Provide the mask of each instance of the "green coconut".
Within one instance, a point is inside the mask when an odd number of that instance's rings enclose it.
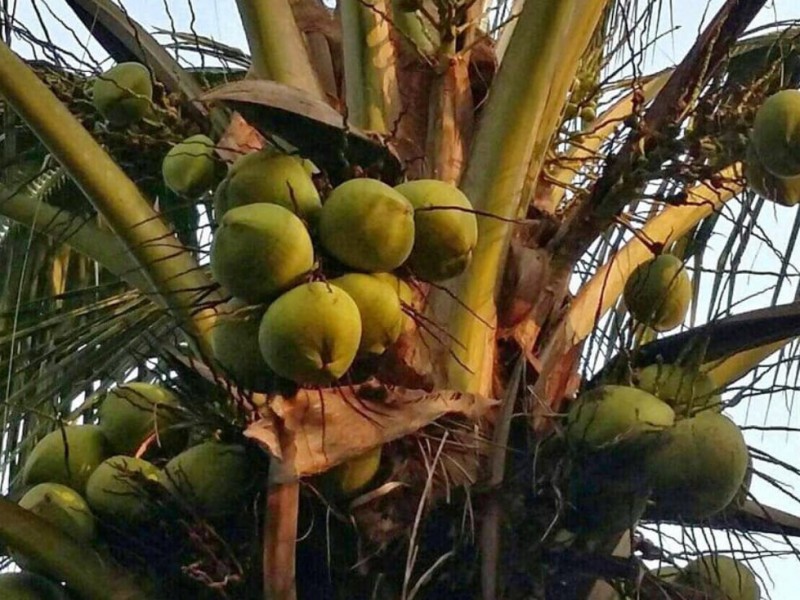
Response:
[[[669,565],[663,565],[651,571],[652,575],[664,581],[671,582],[677,582],[682,573],[682,569]]]
[[[258,341],[259,327],[265,311],[263,307],[252,307],[230,305],[217,319],[211,331],[211,346],[214,357],[221,367],[224,375],[243,388],[258,392],[265,392],[271,389],[275,376],[266,363],[261,353]]]
[[[280,154],[271,148],[243,155],[233,164],[225,180],[225,185],[220,187],[215,195],[215,214],[218,221],[232,208],[258,203],[266,203],[280,205],[310,222],[315,222],[321,207],[320,195],[311,177],[310,168],[303,159],[292,155]]]
[[[667,365],[653,364],[638,370],[636,374],[636,386],[654,395],[670,405],[678,414],[683,415],[691,414],[711,407],[718,412],[722,408],[720,395],[716,390],[716,386],[707,374],[695,372],[677,365]]]
[[[0,597],[4,600],[69,600],[66,590],[56,583],[42,576],[27,572],[18,572],[16,573],[0,573]]]
[[[330,280],[330,284],[343,289],[355,301],[361,317],[362,331],[359,351],[368,353],[381,354],[398,339],[403,329],[404,321],[404,315],[398,295],[390,284],[369,274],[351,273],[335,279]]]
[[[18,503],[20,507],[27,509],[50,523],[71,537],[81,542],[89,542],[95,537],[95,519],[88,505],[81,495],[70,487],[55,483],[41,483],[28,490]]]
[[[27,459],[23,471],[23,483],[30,485],[49,482],[63,484],[82,494],[89,477],[99,464],[108,457],[110,452],[109,443],[100,427],[93,425],[73,425],[60,428],[46,435],[33,449]]]
[[[675,413],[670,406],[655,396],[638,388],[616,385],[604,385],[584,393],[572,404],[567,417],[567,439],[575,447],[591,450],[599,450],[624,445],[647,443],[657,440],[665,429],[672,427],[675,421]]]
[[[399,185],[395,189],[406,197],[414,208],[415,235],[413,248],[407,263],[416,276],[425,281],[440,281],[449,279],[463,272],[469,264],[478,236],[477,220],[469,199],[454,185],[436,180],[416,180]]]
[[[760,600],[761,592],[754,573],[743,563],[727,556],[716,554],[707,554],[688,564],[678,578],[678,583],[700,590],[711,600]]]
[[[754,151],[752,143],[748,147],[744,168],[744,175],[751,190],[762,197],[782,205],[791,207],[800,202],[800,177],[788,178],[781,178],[773,175],[764,168]]]
[[[314,251],[310,236],[302,221],[290,211],[280,205],[263,203],[238,207],[227,211],[214,237],[211,252],[211,268],[215,279],[235,296],[254,304],[262,303],[270,300],[281,292],[296,285],[314,266]]]
[[[372,276],[391,285],[393,289],[400,299],[401,307],[409,308],[413,308],[415,299],[414,292],[407,282],[391,273],[373,273]],[[407,332],[416,328],[416,323],[411,315],[404,313],[403,320],[403,331]]]
[[[403,264],[411,253],[414,242],[414,211],[412,205],[402,194],[378,180],[361,178],[347,181],[333,190],[323,206],[319,221],[320,240],[325,250],[347,266],[360,271],[371,272],[384,272],[393,270]]]
[[[197,198],[209,189],[213,185],[215,175],[214,142],[208,137],[204,135],[195,135],[174,146],[166,155],[162,163],[162,176],[167,187],[177,194],[190,198]]]
[[[742,433],[732,421],[723,415],[710,411],[704,411],[694,417],[679,421],[669,433],[664,444],[655,449],[647,458],[646,469],[654,487],[654,516],[666,517],[705,518],[720,512],[731,502],[741,487],[746,475],[749,455]]]
[[[116,65],[95,79],[93,87],[93,101],[96,108],[104,118],[114,125],[121,126],[132,124],[147,115],[151,108],[153,91],[150,73],[143,64],[132,62],[127,62]]]
[[[379,469],[381,460],[382,450],[381,445],[374,449],[347,461],[339,465],[331,471],[331,477],[336,483],[336,488],[338,492],[344,495],[351,495],[362,490],[373,480]]]
[[[646,324],[657,331],[666,331],[672,329],[682,323],[688,311],[692,296],[692,286],[688,275],[679,258],[665,253],[637,267],[628,279],[624,289],[624,301],[631,314],[636,320]]]
[[[94,472],[88,480],[86,491],[87,500],[92,509],[101,515],[130,522],[139,522],[146,518],[151,509],[143,482],[147,480],[158,483],[164,481],[161,471],[150,462],[137,458],[125,456],[115,456],[104,461]]]
[[[267,363],[276,374],[301,384],[318,385],[329,383],[341,377],[351,366],[360,345],[362,330],[360,313],[356,302],[342,289],[324,282],[313,282],[296,287],[282,295],[269,306],[260,325],[259,343],[262,354]]]
[[[242,504],[256,484],[256,471],[243,446],[213,442],[205,442],[188,449],[175,457],[166,464],[164,471],[164,483],[167,489],[201,514],[211,517],[218,517],[236,513],[243,509]]]
[[[156,443],[168,451],[175,450],[185,440],[185,432],[170,428],[177,422],[179,415],[178,408],[180,404],[178,397],[166,388],[154,384],[139,382],[129,382],[112,389],[106,393],[99,410],[99,426],[109,441],[115,453],[133,455],[151,435],[156,434]]]
[[[771,96],[763,103],[756,114],[751,135],[751,140],[761,163],[768,172],[778,177],[800,177],[800,90],[782,90]]]

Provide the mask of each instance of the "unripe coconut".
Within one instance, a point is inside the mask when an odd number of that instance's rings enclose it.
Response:
[[[179,398],[169,390],[154,384],[139,382],[130,382],[108,391],[99,409],[99,425],[115,452],[119,454],[134,454],[151,435],[156,434],[156,443],[168,450],[173,450],[183,442],[185,433],[170,427],[178,421]]]
[[[96,108],[104,118],[114,125],[121,126],[132,124],[147,115],[150,110],[152,99],[152,83],[149,71],[143,64],[132,62],[127,62],[116,65],[95,79],[93,87],[93,101]]]
[[[567,522],[570,530],[590,533],[594,536],[603,537],[620,533],[634,527],[646,511],[649,492],[642,478],[628,477],[616,477],[612,474],[604,476],[597,473],[589,473],[579,470],[571,474],[568,487],[567,500],[571,510],[567,515]]]
[[[381,354],[392,344],[397,340],[403,328],[403,314],[399,297],[390,284],[368,274],[352,273],[330,280],[330,284],[343,289],[355,301],[361,316],[362,331],[359,351],[368,353]]]
[[[679,415],[689,415],[708,408],[718,411],[722,408],[720,395],[716,391],[716,386],[707,374],[694,372],[678,365],[666,365],[652,364],[638,371],[636,375],[637,381],[637,387],[651,393],[670,405]]]
[[[74,425],[60,428],[46,435],[33,449],[28,457],[23,470],[23,483],[32,484],[49,482],[63,484],[82,494],[89,477],[99,464],[109,456],[109,444],[100,427],[93,425]]]
[[[599,450],[613,447],[622,444],[638,444],[656,441],[664,430],[673,426],[676,415],[670,406],[653,395],[637,388],[617,385],[604,385],[582,394],[572,405],[568,413],[566,434],[570,443],[576,447],[591,450]]]
[[[651,571],[652,575],[664,581],[671,582],[677,582],[682,573],[682,569],[669,565],[661,566]]]
[[[238,385],[246,389],[258,392],[267,392],[271,387],[275,376],[266,363],[261,353],[258,340],[259,327],[265,311],[262,307],[237,307],[231,306],[229,310],[219,315],[211,331],[211,346],[214,357],[220,365],[225,376],[229,377]]]
[[[773,175],[766,170],[756,154],[752,144],[748,146],[744,169],[744,173],[749,188],[754,192],[764,198],[785,206],[793,206],[800,202],[800,177],[782,178]]]
[[[381,272],[394,270],[405,262],[411,252],[414,242],[414,211],[412,205],[402,194],[378,180],[361,178],[347,181],[333,190],[323,206],[319,221],[319,234],[322,245],[330,254],[349,267],[366,272]]]
[[[265,302],[296,284],[314,267],[314,251],[310,236],[302,221],[290,211],[275,204],[253,204],[232,209],[227,212],[215,234],[211,252],[211,268],[215,279],[234,295],[254,304]]]
[[[167,187],[177,194],[190,198],[197,198],[209,189],[213,185],[215,172],[214,149],[214,143],[210,138],[204,135],[195,135],[174,146],[167,154],[162,163],[162,176]]]
[[[81,495],[70,487],[54,483],[41,483],[30,489],[19,501],[19,506],[28,510],[47,521],[76,540],[82,542],[88,542],[95,537],[95,520],[89,507]]]
[[[671,517],[702,518],[710,516],[724,509],[732,500],[741,486],[746,474],[749,454],[740,429],[728,417],[709,411],[703,411],[695,417],[679,421],[669,434],[665,443],[657,448],[647,457],[646,468],[654,487],[655,513],[660,516]]]
[[[87,483],[86,496],[89,504],[98,514],[130,522],[138,522],[144,519],[150,511],[150,507],[146,491],[143,486],[144,479],[159,483],[163,480],[162,472],[148,461],[132,457],[116,456],[105,460],[94,472]]]
[[[624,301],[632,317],[658,331],[667,331],[682,323],[688,311],[692,296],[692,284],[679,258],[665,254],[654,258],[636,268],[626,282],[624,290]]]
[[[269,306],[260,325],[259,343],[262,354],[270,368],[279,375],[301,384],[319,385],[329,383],[341,377],[350,367],[358,351],[362,333],[361,318],[357,304],[343,289],[324,282],[313,282],[296,287],[282,295]]]
[[[254,469],[244,446],[212,442],[205,442],[186,450],[169,461],[164,470],[164,483],[166,488],[200,513],[212,517],[228,515],[242,510],[242,503],[255,484]]]
[[[415,209],[414,216],[415,229],[414,246],[407,263],[416,276],[425,281],[440,281],[449,279],[463,272],[469,264],[478,236],[477,220],[469,199],[454,185],[436,180],[416,180],[399,185],[395,189],[406,197]]]
[[[0,597],[4,600],[70,600],[65,589],[56,583],[42,576],[33,573],[23,572],[15,573],[0,573]]]
[[[216,219],[220,221],[226,212],[233,208],[258,203],[266,203],[280,205],[308,221],[315,222],[321,206],[320,196],[303,159],[292,155],[280,154],[270,148],[244,155],[233,164],[225,180],[225,184],[220,186],[214,198]]]
[[[372,276],[391,285],[393,290],[397,293],[401,303],[401,307],[413,308],[415,298],[413,289],[405,281],[391,273],[373,273]],[[409,331],[416,328],[416,324],[413,317],[404,312],[403,321],[403,331]]]
[[[704,592],[709,599],[718,600],[760,600],[761,596],[760,588],[754,574],[745,564],[727,556],[716,554],[709,554],[703,556],[687,565],[678,578],[678,582]]]
[[[350,495],[358,492],[364,489],[372,480],[378,472],[380,466],[382,451],[382,447],[379,446],[374,449],[347,461],[339,465],[332,471],[331,475],[337,485],[337,491],[345,495]]]
[[[751,137],[756,153],[766,170],[777,177],[800,177],[800,90],[783,90],[769,97],[757,111],[753,125]]]

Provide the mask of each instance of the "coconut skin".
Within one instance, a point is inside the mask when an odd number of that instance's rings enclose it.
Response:
[[[766,99],[757,112],[754,120],[751,138],[756,153],[764,168],[773,175],[784,178],[800,176],[800,90],[781,90]]]
[[[692,285],[681,261],[675,256],[665,254],[654,258],[636,268],[627,280],[623,294],[625,303],[632,316],[638,321],[647,325],[657,331],[667,331],[676,327],[684,321],[692,299]]]
[[[88,481],[86,491],[87,501],[94,511],[103,516],[134,523],[143,521],[151,511],[145,493],[137,478],[143,478],[161,484],[163,477],[161,471],[148,461],[120,455],[107,459],[94,471]]]
[[[37,574],[26,572],[18,572],[16,573],[0,573],[0,597],[4,600],[69,600],[66,590],[51,580]]]
[[[275,376],[264,360],[259,347],[258,334],[261,321],[265,312],[265,308],[230,305],[224,314],[219,315],[211,331],[211,346],[214,357],[219,364],[224,375],[243,388],[258,392],[266,392],[271,389]]]
[[[689,563],[676,579],[678,583],[700,590],[715,600],[760,600],[761,596],[760,588],[754,574],[745,564],[727,556],[716,554],[709,554]]]
[[[319,232],[320,242],[327,252],[345,265],[356,270],[370,273],[391,271],[401,266],[411,253],[414,242],[415,231],[413,206],[404,196],[389,186],[377,180],[369,179],[353,179],[343,183],[333,190],[324,204],[319,217]]]
[[[361,455],[347,461],[336,467],[331,473],[332,478],[336,481],[338,492],[344,495],[351,495],[362,490],[373,480],[379,469],[382,455],[382,447],[379,446]]]
[[[73,489],[63,485],[54,483],[42,483],[31,488],[19,501],[19,506],[28,510],[47,521],[76,540],[82,542],[90,542],[95,536],[95,519],[86,501]]]
[[[295,156],[280,154],[270,148],[242,156],[232,166],[226,178],[214,195],[215,214],[218,221],[232,208],[258,203],[276,204],[289,210],[308,222],[315,223],[321,208],[321,199],[309,172],[307,161]]]
[[[605,385],[583,393],[571,406],[567,417],[566,434],[568,440],[573,447],[594,451],[623,446],[645,444],[658,441],[659,435],[675,423],[675,413],[670,406],[653,395],[634,387],[614,385]]]
[[[62,484],[71,488],[80,494],[83,494],[88,478],[101,462],[109,456],[110,450],[108,442],[100,427],[93,425],[74,425],[63,427],[47,434],[32,450],[23,469],[23,484],[45,483],[49,482]]]
[[[407,264],[415,275],[425,281],[441,281],[453,278],[463,272],[468,266],[478,239],[477,219],[473,211],[473,206],[467,197],[456,186],[437,180],[415,180],[395,187],[395,189],[406,197],[414,208],[415,236],[414,245]]]
[[[400,278],[391,273],[372,273],[371,275],[376,278],[389,284],[398,296],[401,304],[401,308],[406,307],[411,308],[414,304],[414,292],[408,284]],[[408,332],[416,329],[416,323],[411,315],[404,313],[403,320],[403,332]]]
[[[174,146],[167,154],[162,163],[162,176],[166,186],[178,195],[190,198],[197,198],[210,189],[214,182],[215,173],[214,144],[210,138],[204,135],[195,135]]]
[[[775,176],[766,170],[756,154],[752,144],[749,144],[744,165],[744,175],[751,190],[762,197],[781,205],[789,207],[795,206],[800,200],[800,177],[782,178]]]
[[[636,374],[636,387],[656,396],[668,404],[681,416],[690,415],[701,410],[710,409],[720,411],[722,407],[720,394],[716,392],[716,387],[708,375],[703,373],[694,373],[677,365],[665,365],[653,364],[639,370]]]
[[[301,385],[322,385],[331,383],[342,376],[349,369],[355,358],[361,341],[362,330],[361,317],[357,304],[343,289],[324,282],[313,282],[296,287],[282,295],[269,306],[260,325],[259,334],[259,345],[265,361],[274,372]]]
[[[369,274],[351,273],[331,280],[330,284],[343,289],[355,302],[361,315],[362,331],[359,351],[364,353],[381,354],[398,339],[404,327],[404,318],[399,297],[390,284]]]
[[[123,126],[132,124],[140,120],[148,114],[151,107],[153,90],[149,71],[143,64],[132,62],[117,64],[96,79],[93,86],[93,103],[100,114],[110,123],[116,126]]]
[[[705,410],[694,417],[679,421],[670,432],[664,444],[658,447],[646,458],[645,469],[653,485],[654,515],[666,517],[704,518],[714,515],[728,506],[742,486],[747,470],[749,455],[742,433],[732,421],[723,415]]]
[[[312,270],[314,263],[314,249],[307,229],[297,216],[285,208],[278,205],[261,203],[238,207],[227,212],[215,234],[211,252],[211,268],[214,278],[232,294],[252,304],[267,302],[298,283]]]

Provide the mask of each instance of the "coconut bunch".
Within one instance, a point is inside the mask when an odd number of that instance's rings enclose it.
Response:
[[[454,186],[435,180],[412,181],[394,188],[375,179],[351,179],[334,188],[323,201],[313,181],[314,166],[304,159],[267,149],[242,156],[234,163],[214,194],[216,229],[210,255],[213,277],[233,298],[223,309],[211,335],[214,359],[227,378],[243,388],[268,393],[281,380],[308,387],[335,385],[358,360],[382,356],[411,324],[406,313],[413,298],[410,278],[431,282],[445,281],[466,270],[477,240],[477,222],[469,200]]]
[[[747,565],[728,556],[714,552],[702,555],[682,568],[667,566],[663,566],[649,573],[660,582],[660,594],[666,598],[668,593],[674,593],[678,597],[704,598],[710,600],[761,600],[760,587],[753,572]]]

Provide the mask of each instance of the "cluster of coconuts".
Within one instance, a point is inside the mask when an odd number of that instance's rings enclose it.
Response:
[[[237,511],[254,478],[252,460],[248,460],[243,446],[209,441],[184,449],[187,440],[184,430],[175,427],[179,417],[180,406],[178,397],[170,390],[150,383],[129,382],[107,392],[97,399],[100,404],[97,424],[67,425],[44,436],[31,451],[22,469],[22,483],[27,489],[17,504],[36,514],[79,542],[92,543],[97,534],[97,519],[120,525],[139,526],[154,515],[153,494],[162,491],[205,518],[221,517]],[[155,449],[164,464],[163,468],[136,456],[149,449]],[[31,571],[38,571],[38,566],[26,557],[14,555],[18,564]]]
[[[575,469],[570,484],[572,503],[582,517],[577,523],[590,531],[602,526],[609,533],[619,532],[634,526],[645,513],[652,518],[671,520],[708,518],[741,502],[746,495],[750,465],[749,452],[741,431],[730,419],[721,414],[721,398],[708,375],[686,366],[654,364],[634,371],[631,385],[601,385],[582,394],[572,405],[567,417],[566,434],[578,464],[601,465],[593,470],[585,468]]]
[[[748,145],[744,171],[749,187],[761,196],[782,205],[793,206],[800,201],[800,90],[782,90],[767,98],[756,113]]]

